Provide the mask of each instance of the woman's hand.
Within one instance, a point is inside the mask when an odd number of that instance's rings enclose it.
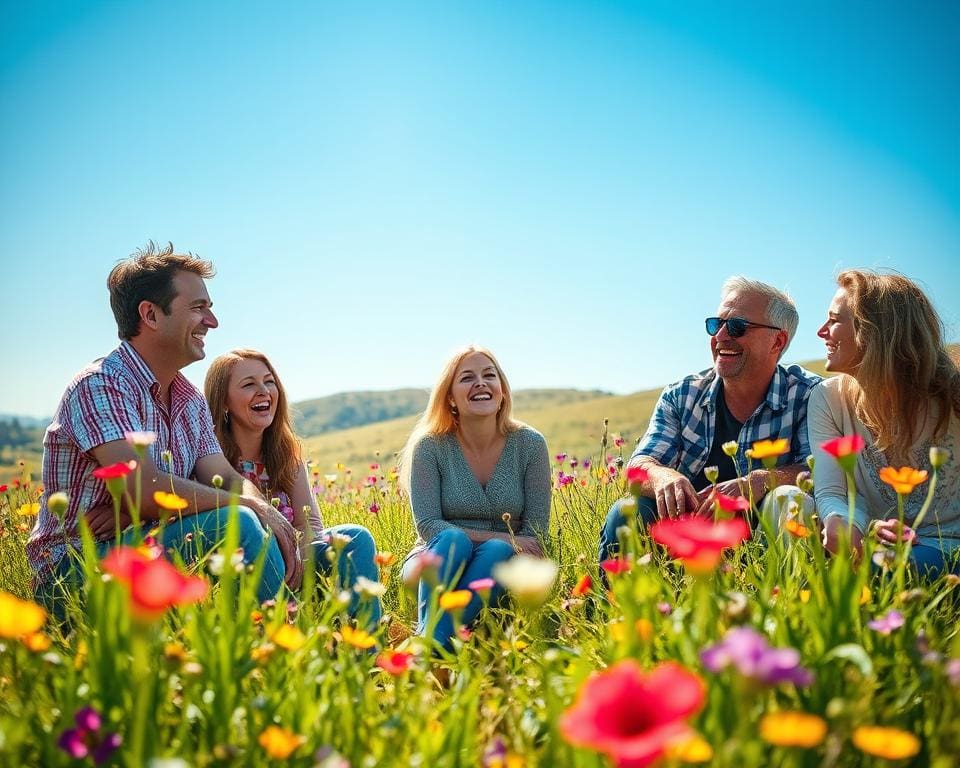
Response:
[[[273,533],[276,539],[285,563],[285,582],[293,590],[297,590],[301,586],[303,573],[303,562],[301,555],[299,538],[295,529],[273,506],[262,499],[252,498],[241,498],[241,503],[253,509],[264,526]]]
[[[846,537],[849,528],[849,545],[853,554],[854,562],[858,562],[862,556],[863,546],[863,535],[856,526],[851,526],[841,516],[833,515],[826,519],[823,530],[823,541],[825,549],[835,555],[840,553],[840,543],[843,537]]]
[[[895,546],[898,541],[913,542],[916,537],[916,532],[911,528],[905,525],[901,525],[898,519],[891,518],[883,521],[878,520],[871,523],[870,531],[881,544],[888,546]]]

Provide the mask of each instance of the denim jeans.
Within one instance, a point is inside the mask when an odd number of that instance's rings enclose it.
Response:
[[[624,517],[621,506],[632,497],[624,497],[614,502],[607,515],[600,536],[599,561],[616,557],[620,548],[616,530],[629,524]],[[639,497],[637,507],[637,519],[645,525],[649,525],[657,519],[657,507],[655,498],[645,497]],[[605,572],[601,568],[601,579],[606,585]]]
[[[469,584],[478,579],[491,577],[495,564],[509,560],[516,553],[509,542],[497,538],[478,543],[473,543],[461,528],[450,528],[441,532],[428,543],[426,550],[440,557],[442,561],[439,570],[439,581],[448,591],[467,589]],[[432,587],[421,578],[418,591],[418,617],[417,634],[424,634],[431,619],[429,612]],[[454,628],[451,616],[444,611],[437,622],[434,631],[434,639],[445,649],[450,650]],[[461,622],[467,626],[476,618],[483,606],[483,600],[475,593],[460,615]],[[489,593],[489,603],[496,606],[504,595],[504,589],[496,583]],[[411,558],[404,565],[404,571],[413,566],[415,558]]]
[[[223,507],[176,519],[163,528],[159,542],[165,550],[175,550],[187,564],[194,562],[215,547],[225,537],[230,508]],[[270,538],[254,512],[247,507],[239,506],[236,511],[239,527],[239,545],[243,550],[244,563],[254,563],[266,547],[265,561],[257,591],[258,600],[262,601],[275,597],[283,582],[285,573],[285,563],[275,539]],[[67,553],[56,566],[53,574],[35,587],[36,597],[57,616],[63,617],[65,591],[80,584],[82,572],[72,557]],[[134,545],[140,538],[131,526],[121,533],[121,545]],[[114,539],[96,543],[97,557],[102,559],[117,543]],[[150,524],[141,528],[141,537],[154,525]]]
[[[331,533],[351,539],[343,547],[337,559],[337,588],[351,591],[351,601],[348,609],[351,616],[358,616],[365,610],[366,623],[369,629],[376,627],[381,615],[381,604],[379,598],[364,598],[353,588],[358,577],[364,577],[374,582],[379,582],[379,572],[375,561],[376,547],[373,537],[365,527],[359,525],[343,524],[324,529],[321,538],[313,543],[315,563],[318,573],[328,576],[333,569],[333,564],[329,557],[331,546],[326,537]]]

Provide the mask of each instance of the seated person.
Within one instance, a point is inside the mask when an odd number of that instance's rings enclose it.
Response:
[[[957,460],[960,443],[960,372],[943,345],[941,322],[930,302],[914,282],[899,275],[883,275],[861,270],[846,270],[837,277],[838,289],[818,335],[826,342],[826,370],[839,375],[824,381],[810,396],[808,416],[809,440],[816,457],[814,476],[815,505],[824,528],[825,546],[832,552],[838,551],[841,533],[849,524],[847,478],[834,458],[821,449],[824,443],[837,436],[859,434],[867,445],[858,455],[855,469],[856,507],[850,543],[858,554],[868,530],[886,545],[896,542],[899,526],[896,491],[879,478],[881,468],[908,466],[920,469],[928,467],[931,446],[947,449],[953,457],[940,469],[936,494],[928,514],[914,530],[916,519],[927,493],[927,484],[920,484],[905,500],[906,535],[916,534],[909,559],[922,570],[936,574],[951,565],[950,558],[960,547],[960,464]],[[956,559],[952,561],[952,571],[959,572]]]
[[[409,494],[419,542],[404,563],[404,581],[416,581],[419,555],[426,551],[440,558],[439,581],[449,590],[467,589],[473,581],[491,577],[494,565],[510,559],[517,549],[541,556],[540,540],[548,534],[551,497],[551,477],[546,442],[540,433],[511,417],[512,402],[509,384],[493,354],[483,348],[470,346],[454,355],[446,364],[424,412],[401,455],[401,479]],[[418,593],[418,634],[426,633],[432,585],[421,578]],[[448,649],[454,629],[450,616],[444,613],[435,625],[434,639]],[[467,625],[478,615],[483,603],[476,593],[461,615]],[[504,595],[501,586],[495,585],[489,596],[493,605]]]
[[[703,474],[707,466],[718,467],[718,491],[735,498],[751,493],[758,503],[769,484],[769,471],[755,465],[749,472],[746,452],[757,440],[790,438],[790,449],[775,468],[777,484],[794,483],[809,452],[805,425],[808,394],[820,378],[797,365],[786,367],[778,364],[796,329],[799,317],[792,299],[774,287],[741,277],[733,277],[724,282],[717,316],[705,320],[714,367],[667,387],[661,394],[645,434],[627,465],[646,469],[649,478],[642,486],[637,516],[646,525],[661,517],[712,513],[711,486]],[[624,525],[621,499],[609,511],[601,535],[599,558],[603,561],[619,553],[618,529]],[[739,449],[733,460],[723,453],[723,443],[735,441]],[[749,487],[741,488],[737,480],[737,468]]]
[[[215,415],[215,434],[227,460],[246,479],[255,485],[266,498],[279,500],[278,510],[298,533],[302,559],[305,563],[312,553],[318,572],[329,573],[332,567],[329,549],[340,550],[337,559],[337,576],[340,589],[351,589],[359,575],[378,583],[379,575],[375,562],[376,548],[368,529],[358,525],[340,525],[324,529],[316,498],[310,488],[308,474],[301,457],[300,445],[291,427],[284,387],[266,355],[252,350],[240,349],[217,357],[210,366],[205,381],[205,392],[211,415]],[[364,611],[370,627],[375,626],[381,614],[379,599],[374,597],[364,607],[359,592],[352,590],[351,614]],[[346,538],[343,547],[331,543],[331,535]]]
[[[78,519],[82,514],[91,528],[99,557],[119,543],[138,543],[149,528],[172,515],[157,505],[153,491],[173,491],[190,504],[162,528],[160,544],[167,550],[175,549],[188,563],[218,543],[225,533],[229,510],[221,505],[224,494],[211,485],[216,474],[241,488],[239,519],[244,561],[251,564],[265,550],[265,562],[257,593],[261,601],[275,596],[284,580],[292,587],[298,586],[302,570],[293,527],[223,458],[203,396],[179,370],[204,357],[205,334],[218,326],[204,280],[213,277],[213,265],[190,254],[175,254],[172,245],[160,250],[152,243],[113,268],[107,282],[121,343],[111,354],[90,364],[70,383],[44,436],[42,474],[44,489],[37,521],[26,545],[37,597],[59,615],[63,613],[64,588],[80,580],[75,554],[80,546]],[[142,530],[134,530],[126,500],[122,501],[118,536],[113,503],[105,482],[93,474],[98,468],[137,459],[142,493],[139,508]],[[157,437],[140,458],[125,435],[149,431]],[[61,517],[49,510],[49,498],[58,491],[67,494],[69,504]],[[136,498],[136,472],[126,477],[126,498]]]

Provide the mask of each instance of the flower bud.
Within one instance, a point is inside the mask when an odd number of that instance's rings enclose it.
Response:
[[[708,482],[712,484],[716,484],[718,479],[719,473],[719,468],[716,466],[709,466],[704,469],[704,475]]]
[[[950,458],[950,451],[944,448],[935,446],[931,446],[929,453],[930,462],[933,469],[937,469],[944,465]]]
[[[729,441],[722,444],[722,449],[725,455],[729,457],[733,457],[737,454],[738,450],[738,443],[735,441]]]
[[[222,476],[218,474],[214,474],[211,479],[211,484],[214,488],[218,489],[222,488],[224,480]]]
[[[807,456],[806,463],[811,473],[814,471],[815,463],[815,459],[812,454]]]
[[[276,509],[279,509],[281,502],[280,498],[278,497],[272,497],[270,500],[271,505]]]
[[[51,495],[48,500],[48,510],[58,518],[62,518],[66,511],[69,503],[69,500],[67,494],[63,492],[58,492]]]

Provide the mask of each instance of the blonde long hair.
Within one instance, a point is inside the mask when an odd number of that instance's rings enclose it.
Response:
[[[846,291],[853,317],[855,340],[862,357],[854,380],[851,376],[845,383],[857,416],[875,435],[877,447],[899,461],[905,460],[908,448],[919,438],[928,420],[935,417],[934,437],[941,435],[949,426],[952,414],[960,417],[960,372],[944,346],[942,322],[926,295],[914,282],[899,274],[879,274],[871,271],[852,269],[839,273],[836,283]]]
[[[235,467],[240,459],[240,451],[232,432],[232,424],[226,415],[229,384],[233,369],[239,361],[253,359],[264,363],[274,378],[277,388],[277,404],[275,419],[264,432],[261,456],[271,483],[271,492],[280,491],[290,494],[301,467],[302,457],[301,446],[291,426],[286,394],[281,381],[270,361],[263,353],[250,349],[238,349],[219,356],[212,362],[205,379],[205,396],[213,419],[215,434],[229,463]]]
[[[455,352],[446,362],[438,379],[431,392],[427,407],[417,422],[400,455],[398,462],[402,487],[409,493],[413,453],[417,445],[423,437],[444,435],[456,432],[459,423],[449,404],[453,385],[457,370],[466,357],[475,353],[483,354],[493,363],[501,382],[503,399],[501,407],[496,416],[497,428],[501,435],[505,435],[522,427],[523,423],[512,418],[512,392],[508,381],[497,359],[488,348],[471,344]]]

